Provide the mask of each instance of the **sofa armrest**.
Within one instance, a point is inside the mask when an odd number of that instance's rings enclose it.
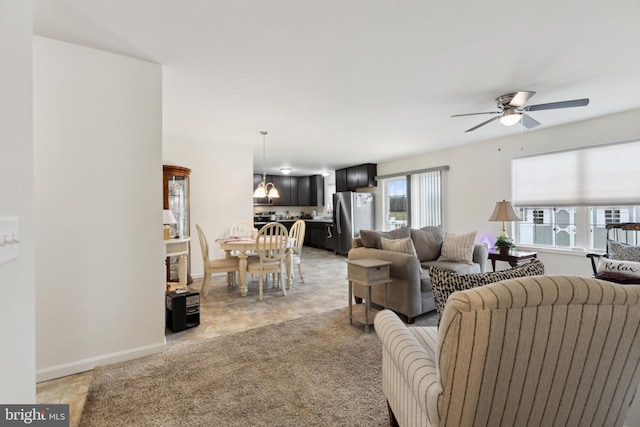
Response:
[[[375,331],[383,343],[383,352],[387,353],[387,358],[383,357],[383,365],[386,361],[394,364],[393,369],[383,366],[383,376],[392,369],[401,374],[402,384],[392,384],[392,389],[398,387],[403,388],[408,387],[413,399],[427,416],[431,425],[439,425],[437,417],[438,411],[437,405],[438,397],[442,392],[434,352],[424,348],[394,312],[387,310],[383,310],[376,314],[374,322]],[[386,380],[393,381],[393,377]]]
[[[353,237],[351,241],[351,247],[354,248],[358,247],[362,247],[365,245],[363,245],[361,237],[357,236],[359,237]]]
[[[419,290],[420,282],[420,272],[421,268],[420,263],[417,257],[404,253],[372,248],[361,247],[351,248],[348,254],[348,259],[351,260],[357,259],[372,258],[391,262],[390,269],[390,276],[410,280],[415,280]]]
[[[486,245],[474,244],[473,258],[473,262],[479,264],[480,268],[480,272],[482,273],[486,272],[486,268],[488,257],[488,249]]]

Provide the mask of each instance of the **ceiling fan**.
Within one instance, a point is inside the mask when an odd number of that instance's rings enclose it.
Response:
[[[450,117],[457,117],[487,114],[496,114],[498,115],[465,131],[466,132],[473,131],[499,118],[501,123],[507,126],[511,126],[521,121],[523,126],[530,129],[540,125],[540,123],[523,112],[577,107],[589,105],[589,98],[556,102],[525,106],[523,105],[537,92],[529,91],[518,91],[520,92],[502,95],[496,98],[498,111],[461,114],[454,115]]]

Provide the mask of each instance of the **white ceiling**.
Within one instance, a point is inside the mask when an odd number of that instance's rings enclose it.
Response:
[[[263,171],[261,129],[270,132],[266,139],[268,172],[287,166],[298,176],[368,162],[381,162],[519,132],[519,126],[500,127],[498,120],[471,133],[463,131],[493,116],[449,117],[453,114],[495,110],[495,97],[523,89],[537,92],[529,105],[587,97],[592,101],[587,107],[529,113],[545,128],[640,107],[640,0],[549,0],[527,1],[325,0],[34,0],[34,34],[45,36],[164,64],[164,138],[174,141],[192,140],[215,145],[248,144],[254,148],[255,171]]]

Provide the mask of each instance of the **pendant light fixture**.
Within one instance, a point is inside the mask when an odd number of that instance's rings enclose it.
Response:
[[[265,130],[260,132],[263,136],[263,166],[264,168],[263,173],[263,179],[255,190],[253,196],[255,198],[279,198],[279,194],[277,189],[274,184],[270,182],[266,184],[266,145],[265,141],[267,133]]]

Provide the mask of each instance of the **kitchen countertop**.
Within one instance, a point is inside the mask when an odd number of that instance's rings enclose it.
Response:
[[[291,222],[292,223],[298,220],[299,219],[277,219],[279,220],[271,221],[254,221],[254,225],[264,225],[270,222],[274,222],[287,223]],[[306,222],[318,223],[333,224],[333,220],[331,219],[302,219]]]

